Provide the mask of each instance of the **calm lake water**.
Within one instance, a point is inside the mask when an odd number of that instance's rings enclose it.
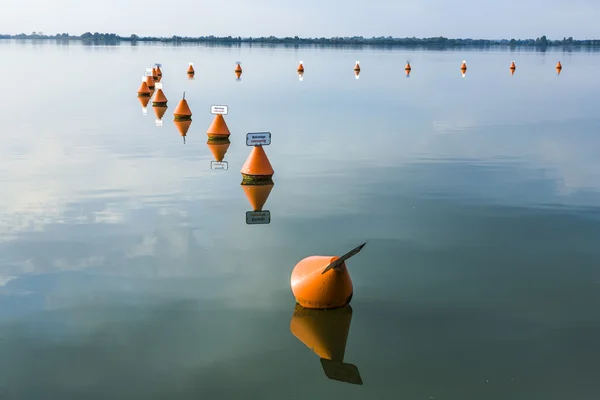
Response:
[[[172,46],[152,45],[101,47],[3,41],[0,154],[0,399],[334,399],[598,399],[600,341],[600,78],[600,53],[551,51],[416,51],[404,50]],[[298,261],[310,255],[340,255],[367,240],[365,249],[347,263],[355,286],[351,307],[329,315],[351,321],[342,362],[358,367],[362,386],[328,379],[313,347],[328,341],[343,345],[347,327],[313,311],[307,339],[290,330],[296,304],[290,288],[290,273]],[[275,171],[274,187],[263,209],[271,212],[271,224],[248,225],[245,214],[253,210],[240,184],[240,169],[250,152],[245,142],[246,132],[271,131],[273,144],[264,147]],[[150,104],[145,116],[136,94],[145,68],[162,62],[164,91],[170,104],[161,127]],[[225,156],[229,170],[212,170],[206,132],[212,120],[210,105],[227,105],[231,144]],[[173,111],[184,90],[194,117],[184,143],[173,122]],[[242,61],[243,75],[238,83],[233,72],[236,60]],[[186,78],[187,62],[195,62],[195,80]],[[300,59],[307,69],[301,82],[295,71]],[[403,72],[406,59],[414,68],[408,80]],[[352,72],[356,59],[363,69],[358,80]],[[459,68],[464,58],[469,68],[463,79]],[[565,67],[559,76],[554,67],[559,59]],[[518,67],[513,77],[508,71],[512,59]]]

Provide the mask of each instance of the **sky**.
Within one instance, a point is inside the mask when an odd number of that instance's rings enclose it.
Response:
[[[116,33],[125,37],[133,33],[142,36],[265,36],[290,36],[311,37],[352,36],[434,37],[499,39],[522,38],[534,38],[545,35],[550,39],[560,39],[571,36],[577,39],[600,38],[600,0],[572,0],[568,2],[556,0],[423,0],[419,1],[393,0],[374,0],[367,2],[360,0],[329,1],[305,0],[301,2],[285,0],[224,0],[219,2],[202,0],[104,0],[100,6],[85,0],[2,0],[3,9],[0,15],[0,32],[7,34],[42,32],[46,34],[66,33],[77,35],[87,32]]]

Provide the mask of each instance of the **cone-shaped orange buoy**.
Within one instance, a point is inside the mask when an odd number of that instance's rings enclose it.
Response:
[[[156,68],[157,67],[153,67],[152,70],[152,74],[154,81],[158,81],[159,76],[158,75]]]
[[[562,65],[560,61],[559,61],[556,66],[556,69],[562,69]]]
[[[182,121],[187,120],[191,120],[192,113],[185,98],[185,93],[184,91],[183,97],[178,104],[174,111],[174,119]]]
[[[154,90],[155,88],[155,82],[153,76],[149,75],[147,76],[146,77],[146,82],[150,90]]]
[[[236,76],[238,72],[241,76],[242,70],[242,68],[240,63],[237,63],[237,65],[234,71],[236,74]]]
[[[304,68],[303,61],[300,61],[299,65],[297,69],[297,72],[301,73],[300,72],[304,73],[305,69]]]
[[[175,120],[174,123],[176,127],[183,139],[184,145],[185,143],[185,138],[190,127],[192,122],[191,120]]]
[[[515,62],[513,61],[512,61],[510,66],[510,70],[515,70],[516,68]]]
[[[137,92],[139,97],[150,97],[152,92],[148,86],[147,82],[145,80],[143,81],[142,81],[141,85]]]
[[[411,71],[412,68],[411,67],[410,63],[407,61],[405,68],[405,71]]]
[[[466,71],[467,69],[466,61],[463,60],[463,62],[460,69],[462,70],[460,71]]]
[[[254,146],[248,158],[242,167],[241,172],[243,179],[242,184],[269,184],[273,183],[272,178],[274,171],[266,154],[262,146]]]
[[[227,151],[230,146],[230,142],[228,138],[226,140],[218,142],[208,140],[207,145],[209,149],[213,155],[215,162],[222,162]]]
[[[247,198],[251,206],[255,212],[261,211],[269,196],[273,188],[274,184],[270,183],[271,184],[258,185],[242,184],[242,187]]]
[[[366,243],[364,243],[341,257],[333,256],[311,256],[302,260],[294,267],[291,277],[291,288],[298,304],[306,308],[323,309],[330,309],[342,307],[350,303],[353,293],[353,285],[345,263],[346,260],[360,252]]]
[[[361,62],[357,61],[356,61],[354,69],[355,73],[356,71],[360,71],[361,69],[359,63]]]
[[[166,112],[167,108],[167,106],[153,106],[153,109],[155,113],[157,120],[162,120]]]
[[[162,89],[162,85],[159,83],[156,84],[157,88],[153,100],[153,107],[166,107],[168,101]]]
[[[162,71],[160,67],[160,66],[157,65],[156,67],[156,71],[157,75],[159,78],[162,77]]]
[[[190,62],[187,70],[187,74],[190,75],[194,75],[195,73],[195,71],[193,67],[193,63]]]
[[[212,122],[207,131],[207,136],[210,138],[225,138],[230,136],[230,132],[222,114],[216,114]]]

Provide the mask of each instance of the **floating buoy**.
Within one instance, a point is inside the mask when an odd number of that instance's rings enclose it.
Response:
[[[212,122],[207,131],[207,135],[209,138],[209,140],[218,141],[222,141],[225,139],[229,140],[230,132],[222,114],[216,114]]]
[[[211,140],[207,141],[207,145],[209,149],[213,155],[215,162],[222,162],[227,151],[230,146],[229,138],[221,141],[217,142]]]
[[[357,61],[356,62],[354,69],[355,73],[356,71],[360,72],[361,69],[359,63],[361,62]]]
[[[513,61],[512,60],[510,67],[511,70],[515,70],[516,68],[515,62]]]
[[[154,81],[158,81],[159,77],[155,66],[154,68],[153,66],[152,71],[152,76]]]
[[[242,72],[241,63],[237,63],[237,65],[234,71],[236,74],[236,76],[239,72],[240,76]]]
[[[185,138],[190,127],[192,122],[190,118],[189,120],[175,120],[174,123],[181,136],[183,138],[183,142],[185,145]]]
[[[195,71],[193,67],[193,63],[190,62],[187,70],[187,75],[192,76],[195,74]]]
[[[183,96],[183,97],[178,104],[174,111],[174,120],[177,121],[182,121],[191,120],[192,113],[185,98],[185,93],[184,91]]]
[[[366,243],[362,244],[341,257],[333,256],[310,256],[300,261],[294,268],[291,275],[291,287],[296,300],[302,307],[316,309],[332,309],[342,307],[350,303],[353,293],[353,287],[351,279],[345,264],[346,260],[360,252]]]
[[[242,183],[241,185],[248,200],[250,204],[253,209],[253,211],[258,212],[262,210],[274,186],[274,183],[266,184],[246,184]]]
[[[363,385],[358,369],[355,365],[343,363],[353,311],[350,305],[332,310],[321,310],[307,309],[296,303],[290,325],[290,332],[307,347],[320,357],[323,370],[328,378],[358,385]]]
[[[300,61],[299,65],[297,69],[297,72],[300,73],[304,73],[305,69],[304,71],[303,61]]]
[[[466,74],[467,68],[466,61],[463,60],[463,62],[461,66],[462,77],[464,78]]]
[[[405,72],[406,71],[410,72],[412,68],[411,67],[410,63],[407,61],[405,68]]]
[[[146,75],[146,82],[150,90],[153,91],[155,88],[155,83],[154,79],[152,75],[148,75],[147,77]]]
[[[562,69],[562,65],[560,61],[559,61],[556,66],[557,75],[558,74],[560,74]]]
[[[240,171],[243,177],[242,184],[253,184],[255,185],[262,184],[266,185],[273,184],[272,177],[274,175],[274,171],[264,150],[263,146],[254,146],[249,156]]]
[[[139,98],[140,97],[150,97],[152,93],[152,92],[148,86],[145,77],[142,82],[140,87],[137,92]]]
[[[166,107],[168,101],[162,89],[162,85],[158,82],[156,85],[156,90],[153,101],[153,107]]]
[[[147,107],[149,103],[150,99],[150,97],[148,96],[138,96],[138,98],[142,107],[142,112],[144,115],[147,114]]]
[[[159,65],[157,65],[155,69],[156,69],[156,72],[159,78],[162,77],[162,71]]]

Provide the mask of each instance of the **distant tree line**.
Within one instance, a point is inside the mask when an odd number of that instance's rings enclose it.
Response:
[[[285,37],[281,38],[273,36],[265,37],[218,37],[214,36],[186,37],[177,36],[167,37],[142,37],[135,34],[128,36],[122,36],[112,33],[87,32],[78,36],[63,33],[52,35],[46,35],[41,32],[33,32],[29,34],[20,34],[14,35],[0,34],[0,39],[26,39],[67,41],[76,40],[91,45],[117,45],[124,41],[133,44],[140,42],[187,43],[201,43],[235,45],[243,43],[273,45],[290,45],[355,46],[370,45],[381,46],[449,48],[456,47],[483,47],[496,46],[544,48],[561,46],[578,47],[600,47],[600,39],[584,40],[576,40],[571,37],[560,40],[549,40],[545,35],[534,39],[508,39],[496,40],[461,38],[451,39],[443,37],[421,38],[412,37],[396,38],[390,36],[365,38],[361,36],[346,37],[316,38]]]

